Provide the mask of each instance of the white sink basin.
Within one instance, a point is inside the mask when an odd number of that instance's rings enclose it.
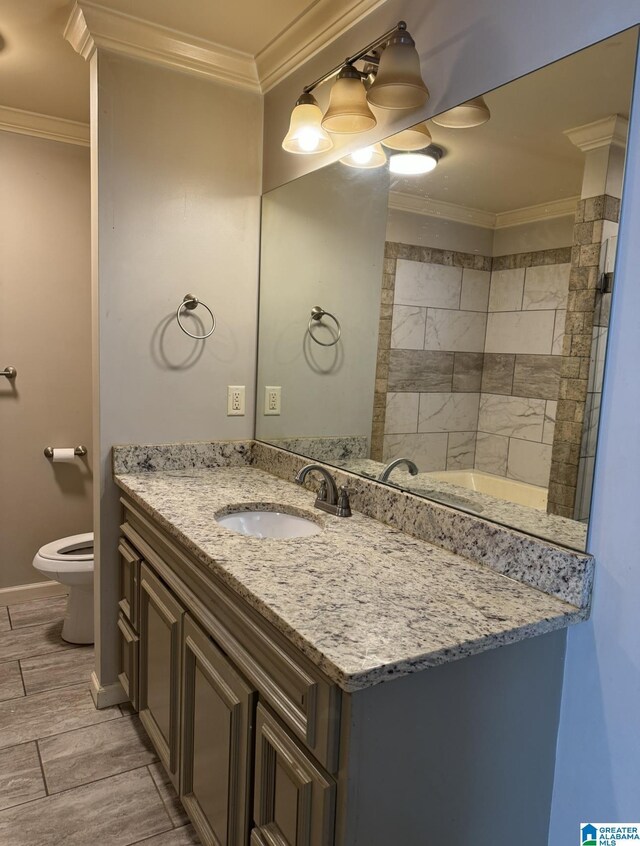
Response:
[[[310,536],[317,534],[321,531],[321,526],[314,521],[303,517],[278,511],[254,510],[252,511],[236,511],[222,515],[216,518],[217,522],[225,528],[240,534],[257,538],[265,538],[286,539]]]

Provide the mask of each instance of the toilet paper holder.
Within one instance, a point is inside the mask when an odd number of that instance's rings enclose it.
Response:
[[[74,454],[79,457],[85,456],[87,453],[87,449],[84,445],[79,445],[74,448]],[[53,459],[54,452],[52,446],[47,446],[44,450],[44,454],[49,460]]]

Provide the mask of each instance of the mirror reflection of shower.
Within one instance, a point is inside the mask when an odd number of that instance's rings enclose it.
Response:
[[[257,437],[319,460],[323,460],[409,491],[574,548],[584,548],[590,505],[611,304],[630,98],[637,37],[631,30],[487,94],[483,100],[489,120],[463,128],[447,119],[425,121],[430,140],[447,153],[428,174],[407,176],[391,172],[387,164],[375,168],[337,162],[269,192],[263,200],[258,384],[281,387],[282,413],[256,416]],[[300,350],[300,331],[314,302],[330,304],[347,328],[339,344],[341,361],[329,362],[307,342]],[[384,469],[403,457],[420,469],[415,476],[401,463],[386,474]]]

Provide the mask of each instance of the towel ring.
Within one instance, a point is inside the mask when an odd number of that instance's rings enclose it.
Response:
[[[201,340],[208,338],[214,331],[216,327],[216,319],[211,309],[203,302],[191,294],[186,294],[183,299],[176,312],[177,321],[182,331],[190,337],[194,339]],[[200,335],[193,334],[186,329],[181,320],[181,313],[184,308],[192,312],[198,305],[202,305],[210,314],[212,321],[211,329],[207,333]]]
[[[327,347],[331,347],[338,343],[341,337],[341,326],[339,320],[332,314],[325,311],[321,306],[314,306],[311,311],[311,314],[308,325],[308,331],[311,338],[317,344]],[[317,339],[312,332],[312,326],[314,321],[319,322],[325,316],[331,318],[335,323],[337,330],[337,336],[332,342],[324,342]]]

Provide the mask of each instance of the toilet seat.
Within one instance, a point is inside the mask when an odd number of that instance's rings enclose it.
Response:
[[[33,560],[33,567],[45,576],[59,582],[67,588],[68,596],[64,621],[61,634],[63,640],[76,644],[92,644],[94,639],[93,622],[94,541],[94,533],[84,533],[66,537],[50,542],[39,549]]]
[[[59,565],[66,563],[75,565],[80,562],[93,562],[94,554],[93,544],[95,535],[91,532],[66,537],[49,543],[45,545],[39,550],[38,555],[41,559],[57,562]]]

